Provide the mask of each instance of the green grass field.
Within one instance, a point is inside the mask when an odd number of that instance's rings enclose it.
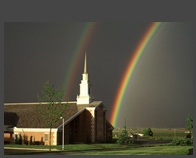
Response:
[[[115,144],[79,144],[65,145],[64,147],[65,151],[70,151],[85,150],[102,149],[108,149],[119,148],[132,147],[136,147],[140,145],[138,144],[131,144],[128,146],[122,146],[118,144],[114,143]],[[10,144],[6,144],[8,145],[4,145],[4,147],[8,147],[23,148],[34,148],[45,149],[49,149],[49,146],[47,145],[20,145]],[[52,149],[57,149],[61,150],[62,149],[62,145],[58,145],[56,146],[51,146]]]
[[[193,149],[193,147],[191,146],[157,146],[153,147],[147,147],[131,149],[127,150],[114,151],[110,151],[92,152],[76,154],[71,154],[74,155],[188,155],[189,151],[189,149]]]
[[[189,149],[193,149],[193,145],[185,146],[179,146],[163,145],[147,146],[141,147],[140,144],[135,143],[128,146],[122,146],[118,144],[81,144],[65,145],[65,149],[64,151],[70,151],[74,152],[81,151],[86,151],[88,152],[73,154],[76,155],[186,155],[189,153]],[[5,155],[24,155],[28,154],[29,155],[39,153],[47,153],[50,151],[24,151],[26,152],[18,153],[5,153]],[[26,145],[5,145],[5,147],[18,147],[22,148],[26,147],[33,148],[41,148],[45,149],[48,148],[49,150],[49,146],[39,145],[34,146]],[[51,151],[49,152],[55,155],[62,151],[61,148],[63,147],[60,145],[56,146],[52,146],[52,149],[59,149],[59,151]],[[113,150],[118,149],[118,151],[104,151],[107,150],[111,150],[112,148]],[[97,151],[89,152],[92,150],[99,150]]]

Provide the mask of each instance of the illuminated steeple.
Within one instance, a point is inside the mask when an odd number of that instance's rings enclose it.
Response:
[[[87,73],[87,64],[86,57],[86,53],[85,51],[85,56],[84,69],[84,73]]]
[[[92,86],[89,80],[88,79],[87,66],[86,51],[85,53],[84,68],[84,73],[82,74],[82,78],[80,86],[80,93],[79,97],[77,94],[77,104],[88,104],[94,100],[93,96],[92,95]]]

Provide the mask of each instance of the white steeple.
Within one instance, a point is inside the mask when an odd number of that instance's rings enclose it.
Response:
[[[82,74],[82,78],[80,86],[80,94],[81,95],[77,96],[77,104],[88,104],[94,100],[92,94],[92,86],[89,80],[88,79],[87,66],[86,51],[85,53],[84,69],[84,73]]]
[[[86,57],[86,53],[85,51],[85,56],[84,69],[84,73],[87,73],[87,64]]]

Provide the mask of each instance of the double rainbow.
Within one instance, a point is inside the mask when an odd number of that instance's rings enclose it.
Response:
[[[131,57],[130,61],[123,76],[117,92],[115,99],[113,108],[111,113],[110,120],[111,123],[115,128],[116,124],[116,123],[122,102],[124,96],[128,85],[135,69],[138,62],[145,50],[145,49],[149,44],[155,36],[160,30],[163,26],[163,23],[159,22],[153,22],[147,30],[142,39],[139,43],[136,49]]]

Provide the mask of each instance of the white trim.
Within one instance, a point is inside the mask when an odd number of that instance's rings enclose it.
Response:
[[[86,107],[87,110],[95,110],[95,107]]]
[[[21,128],[13,127],[15,128],[10,128],[10,130],[13,130],[15,132],[24,132],[22,131],[27,132],[50,132],[50,128]],[[52,127],[51,132],[57,132],[58,129],[57,128],[53,128]]]

